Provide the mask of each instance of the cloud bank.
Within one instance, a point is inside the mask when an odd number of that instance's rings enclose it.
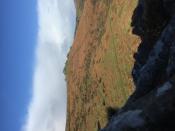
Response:
[[[66,60],[66,56],[71,45],[72,44],[75,26],[75,13],[74,0],[38,0],[38,6],[37,4],[38,12],[38,42],[36,52],[36,58],[35,73],[34,71],[32,98],[29,106],[27,118],[23,130],[26,131],[64,131],[66,122],[66,87],[65,78],[63,73],[64,65]]]

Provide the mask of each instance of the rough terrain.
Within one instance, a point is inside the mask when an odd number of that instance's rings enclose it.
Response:
[[[107,125],[102,131],[175,131],[174,123],[175,125],[175,0],[140,0],[136,9],[133,14],[132,27],[133,25],[133,33],[139,35],[142,40],[140,44],[137,52],[135,55],[135,64],[133,68],[132,72],[134,83],[136,88],[134,92],[129,98],[124,106],[117,112],[113,116]]]
[[[68,60],[66,64],[65,71],[68,89],[68,95],[67,122],[66,131],[96,131],[100,130],[105,131],[174,131],[175,117],[175,0],[87,0],[75,0],[77,12],[77,24],[74,43],[73,44],[68,55]]]
[[[136,51],[140,40],[138,36],[132,34],[131,21],[132,15],[135,8],[137,4],[137,0],[76,0],[77,18],[77,24],[74,43],[73,44],[68,55],[68,60],[64,71],[66,75],[67,84],[68,88],[68,95],[67,122],[66,131],[96,131],[100,128],[106,125],[109,117],[106,111],[108,109],[115,108],[119,108],[125,103],[128,98],[128,96],[132,93],[134,88],[131,75],[131,71],[134,63],[133,55]]]

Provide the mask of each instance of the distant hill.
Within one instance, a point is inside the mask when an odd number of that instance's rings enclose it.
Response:
[[[137,4],[137,0],[75,0],[77,12],[77,24],[74,42],[70,50],[66,64],[65,71],[68,89],[68,99],[67,118],[67,122],[66,131],[96,131],[100,128],[106,125],[109,117],[107,114],[107,109],[119,108],[125,103],[129,96],[133,91],[134,87],[133,82],[131,75],[131,71],[134,63],[133,54],[136,52],[140,39],[138,36],[132,34],[131,21],[134,9],[135,9]]]

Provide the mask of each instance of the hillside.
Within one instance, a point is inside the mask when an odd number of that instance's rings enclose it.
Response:
[[[68,55],[68,59],[66,64],[65,71],[68,89],[68,95],[67,122],[66,131],[97,131],[98,128],[103,127],[107,124],[108,118],[106,111],[109,107],[115,108],[119,108],[125,103],[129,96],[133,91],[134,87],[131,75],[131,71],[134,63],[133,54],[136,52],[140,39],[138,36],[132,34],[131,21],[132,16],[135,8],[137,4],[137,0],[75,0],[77,12],[77,23],[75,37],[74,42],[72,46]]]

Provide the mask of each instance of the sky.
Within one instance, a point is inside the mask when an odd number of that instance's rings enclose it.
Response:
[[[30,0],[26,1],[22,0],[0,0],[0,74],[0,102],[2,106],[0,108],[0,131],[64,131],[66,119],[66,85],[65,78],[63,74],[63,70],[66,59],[66,57],[73,40],[75,27],[75,9],[73,0]]]
[[[28,1],[20,0],[0,0],[0,104],[1,102],[0,111],[0,131],[19,131],[21,124],[23,123],[24,117],[27,111],[27,105],[29,101],[30,97],[30,92],[32,84],[32,75],[33,69],[34,55],[33,51],[34,51],[36,45],[37,27],[37,13],[35,9],[36,7],[36,0],[26,0]]]

